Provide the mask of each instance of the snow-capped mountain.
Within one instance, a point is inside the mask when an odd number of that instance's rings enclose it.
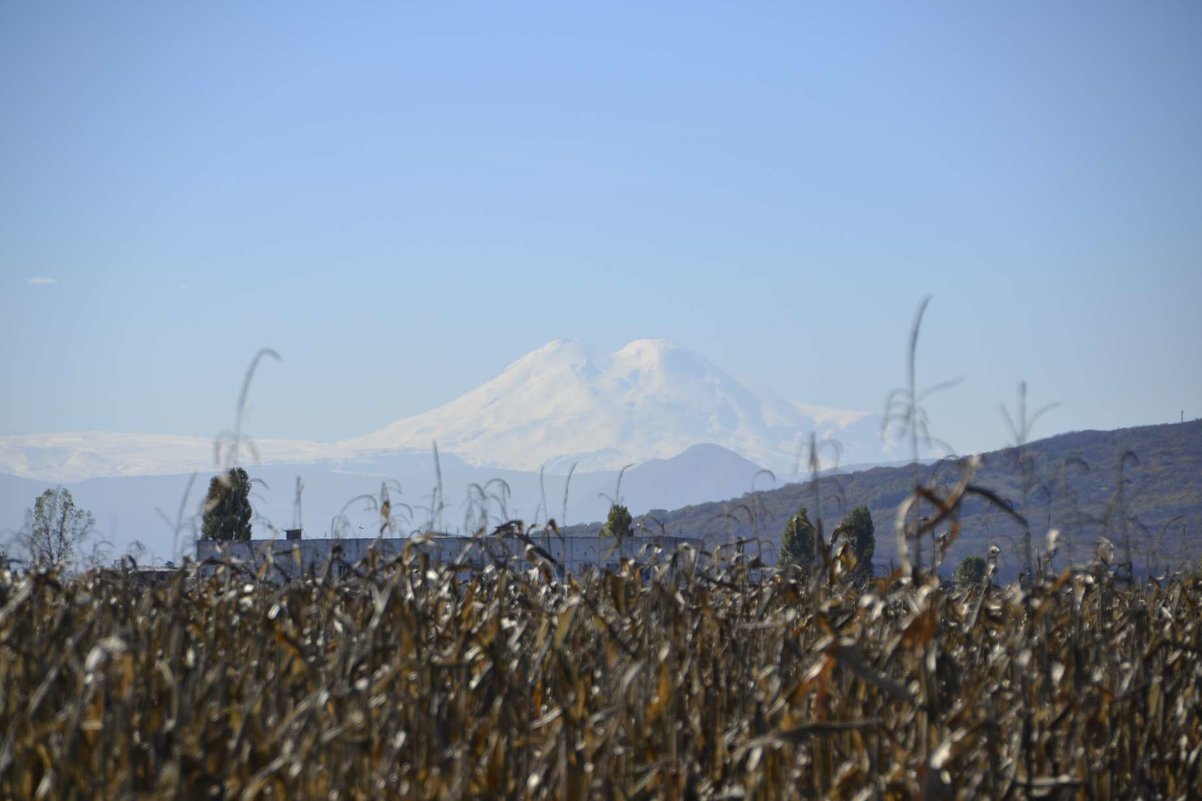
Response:
[[[552,516],[575,523],[602,519],[619,486],[619,469],[634,462],[621,479],[621,498],[636,513],[734,497],[796,479],[802,447],[810,433],[843,443],[841,463],[881,462],[883,457],[875,419],[861,413],[807,406],[753,390],[691,351],[665,340],[638,340],[613,353],[597,352],[578,342],[560,339],[522,357],[490,381],[436,409],[398,421],[377,432],[338,443],[256,439],[257,460],[245,454],[241,461],[256,479],[256,537],[293,522],[296,479],[303,480],[305,529],[317,536],[329,532],[335,520],[348,518],[354,530],[371,530],[374,515],[347,501],[379,493],[383,481],[395,489],[394,505],[408,504],[414,529],[464,530],[471,486],[502,479],[510,491],[507,513],[530,521]],[[0,547],[5,529],[16,530],[39,492],[56,484],[69,484],[81,504],[95,513],[104,538],[120,549],[136,539],[162,558],[181,553],[181,539],[158,512],[195,523],[200,498],[215,468],[213,439],[145,434],[69,433],[0,436]],[[434,516],[432,487],[441,476],[443,509]],[[443,457],[437,470],[430,446],[435,440]],[[824,468],[837,455],[825,450]]]
[[[428,453],[435,440],[442,452],[477,467],[565,474],[573,463],[581,472],[616,470],[627,464],[672,458],[699,444],[717,444],[785,478],[794,476],[808,434],[842,442],[841,462],[880,462],[883,456],[874,419],[861,412],[838,410],[797,403],[752,390],[700,356],[666,339],[636,340],[614,353],[598,352],[575,340],[557,340],[522,357],[490,381],[435,409],[397,421],[379,431],[337,443],[277,439],[255,441],[258,464],[328,464],[334,467],[399,451]],[[203,437],[85,432],[0,436],[0,473],[57,483],[121,476],[185,474],[214,468],[214,441]],[[830,466],[836,452],[824,450],[824,466]]]
[[[814,430],[822,437],[835,436],[868,416],[863,413],[810,406],[755,392],[693,352],[665,339],[636,340],[614,353],[600,353],[575,340],[557,340],[518,359],[492,380],[436,409],[397,421],[381,430],[340,444],[357,452],[429,447],[435,439],[441,449],[477,465],[529,470],[566,471],[574,462],[583,470],[619,469],[623,464],[672,457],[699,443],[718,444],[758,464],[780,472],[793,470],[803,438]]]

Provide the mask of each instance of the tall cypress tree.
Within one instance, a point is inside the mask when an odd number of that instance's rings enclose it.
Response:
[[[600,535],[614,537],[620,541],[633,534],[633,520],[631,514],[626,506],[618,504],[612,504],[606,522],[600,531]]]
[[[790,518],[782,535],[779,556],[779,561],[781,565],[795,564],[807,570],[812,569],[817,553],[817,530],[809,520],[806,507],[802,506],[797,513]]]
[[[209,540],[249,540],[251,536],[251,525],[252,511],[249,499],[250,487],[249,477],[244,469],[237,467],[226,473],[211,479],[205,501],[202,528],[202,538]]]
[[[986,560],[978,555],[970,555],[963,558],[954,575],[954,580],[959,587],[978,586],[984,582],[988,566]]]
[[[866,506],[858,506],[846,515],[837,527],[850,542],[856,557],[856,566],[855,571],[858,576],[870,577],[874,574],[873,561],[875,546],[874,526],[871,516]]]

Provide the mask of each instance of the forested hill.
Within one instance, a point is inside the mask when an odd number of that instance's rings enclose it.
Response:
[[[1040,548],[1049,527],[1062,530],[1057,564],[1090,558],[1100,536],[1111,538],[1122,556],[1128,541],[1135,561],[1160,573],[1167,565],[1197,564],[1202,552],[1202,419],[1190,422],[1104,431],[1073,432],[985,454],[973,483],[992,490],[1029,519],[1035,546]],[[824,530],[829,531],[844,513],[859,504],[869,507],[876,530],[876,565],[879,572],[897,559],[895,524],[898,506],[914,487],[915,466],[880,467],[846,474],[749,494],[729,501],[696,505],[672,511],[656,510],[642,521],[657,531],[660,523],[672,534],[704,535],[712,543],[759,537],[765,560],[774,560],[781,532],[789,516],[804,504],[813,520],[820,498]],[[1002,548],[1002,573],[1011,575],[1018,565],[1017,548],[1022,529],[1011,517],[979,498],[964,503],[961,536],[948,552],[944,572],[949,574],[965,555],[985,553],[991,543]],[[960,466],[949,460],[916,468],[923,480],[949,486],[959,478]]]

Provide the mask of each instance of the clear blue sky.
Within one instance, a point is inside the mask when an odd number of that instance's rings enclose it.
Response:
[[[416,4],[8,3],[0,16],[0,433],[94,430],[210,434],[229,424],[242,370],[259,346],[276,347],[285,361],[264,366],[253,391],[252,434],[333,440],[359,434],[449,400],[548,340],[569,335],[611,350],[638,337],[669,336],[748,380],[799,401],[880,412],[887,391],[902,381],[906,331],[920,297],[933,293],[919,361],[925,380],[965,379],[931,403],[932,430],[961,450],[998,446],[1008,435],[998,409],[1026,378],[1033,403],[1061,402],[1036,432],[1163,422],[1202,414],[1202,4],[1178,3],[701,4]]]

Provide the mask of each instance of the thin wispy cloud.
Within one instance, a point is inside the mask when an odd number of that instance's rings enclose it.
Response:
[[[32,277],[27,280],[27,284],[33,286],[43,286],[54,285],[58,283],[58,279],[47,277]]]

